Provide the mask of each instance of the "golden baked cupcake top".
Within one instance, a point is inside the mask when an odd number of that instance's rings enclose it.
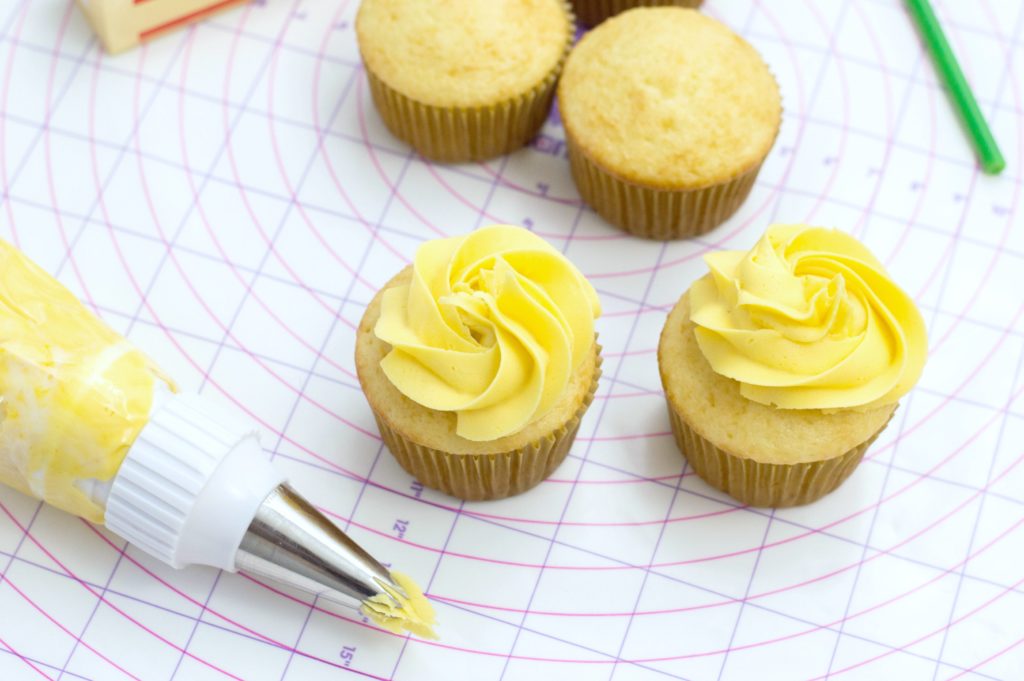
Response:
[[[701,352],[716,373],[739,382],[741,396],[761,404],[788,409],[846,409],[869,410],[896,403],[919,379],[928,353],[925,324],[913,300],[890,279],[882,264],[853,237],[837,230],[801,225],[772,225],[751,251],[721,251],[704,257],[712,273],[694,283],[689,292],[690,316]]]
[[[553,72],[567,50],[574,29],[565,4],[559,0],[363,0],[357,18],[356,27],[361,53],[368,68],[393,89],[424,104],[445,107],[471,107],[491,104],[518,96],[541,83]]]
[[[390,382],[407,398],[429,409],[456,414],[456,435],[471,441],[490,441],[515,433],[546,415],[561,399],[574,378],[575,370],[594,353],[594,319],[601,313],[596,291],[570,261],[541,238],[520,227],[501,225],[484,228],[463,236],[425,242],[417,251],[409,280],[383,291],[380,315],[374,326],[374,335],[391,347],[379,365]]]
[[[729,180],[758,165],[771,148],[781,122],[781,102],[777,83],[759,54],[747,42],[719,22],[692,9],[661,7],[631,9],[605,22],[585,36],[569,55],[559,86],[559,102],[566,131],[592,160],[628,180],[666,189],[697,188]]]

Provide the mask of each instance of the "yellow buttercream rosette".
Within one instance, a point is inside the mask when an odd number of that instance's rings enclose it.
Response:
[[[712,273],[694,284],[690,293],[691,316],[701,351],[716,373],[738,381],[742,396],[758,403],[786,409],[870,409],[895,403],[918,381],[928,352],[925,324],[912,299],[889,278],[882,264],[857,239],[837,230],[799,225],[773,225],[751,251],[721,251],[704,257]]]
[[[471,441],[490,441],[515,433],[545,415],[564,394],[574,371],[593,350],[595,318],[601,313],[596,292],[571,262],[541,238],[520,227],[498,225],[484,228],[465,236],[426,242],[416,253],[410,282],[384,290],[374,334],[392,348],[379,364],[388,380],[405,396],[428,409],[457,414],[456,435]]]

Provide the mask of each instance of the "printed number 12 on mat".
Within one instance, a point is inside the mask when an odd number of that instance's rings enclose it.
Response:
[[[78,0],[79,5],[108,52],[115,53],[131,48],[146,40],[207,17],[217,12],[242,4],[249,0]]]

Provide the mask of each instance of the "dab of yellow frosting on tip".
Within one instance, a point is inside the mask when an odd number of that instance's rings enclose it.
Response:
[[[739,381],[742,395],[758,403],[790,409],[869,409],[897,402],[918,381],[927,356],[927,340],[924,322],[912,299],[890,279],[881,263],[857,240],[841,231],[801,225],[773,225],[751,251],[721,251],[704,257],[712,273],[694,284],[690,292],[691,315],[700,349],[716,373]]]
[[[516,432],[548,412],[567,388],[570,378],[594,343],[594,320],[601,312],[596,292],[574,265],[544,240],[525,229],[512,226],[490,226],[464,236],[426,242],[416,253],[411,284],[391,288],[383,293],[381,315],[373,332],[393,347],[380,364],[391,383],[408,398],[430,409],[455,412],[457,416],[456,434],[471,441],[490,441]]]
[[[104,510],[79,488],[78,482],[111,480],[141,429],[148,420],[158,371],[151,361],[95,316],[61,284],[6,241],[0,240],[0,482],[96,523],[103,523]]]
[[[390,572],[392,579],[404,592],[404,594],[386,585],[382,585],[385,591],[363,602],[361,609],[376,624],[394,633],[399,634],[408,631],[422,638],[437,640],[438,636],[435,632],[436,616],[432,606],[418,585],[408,576],[399,572]]]

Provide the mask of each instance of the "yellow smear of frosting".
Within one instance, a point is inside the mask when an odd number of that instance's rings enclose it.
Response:
[[[521,227],[498,225],[481,229],[464,236],[423,243],[415,255],[412,283],[384,291],[381,315],[373,331],[392,348],[380,364],[391,383],[407,397],[428,408],[457,414],[457,435],[472,441],[490,441],[516,432],[548,412],[567,388],[572,374],[590,351],[594,336],[594,320],[601,312],[596,292],[572,263],[544,240]]]
[[[432,606],[419,587],[411,578],[401,572],[390,572],[392,579],[404,593],[383,584],[385,591],[363,602],[361,608],[363,613],[378,625],[394,633],[399,634],[408,631],[422,638],[437,640],[439,636],[433,631],[436,624],[436,617]]]
[[[103,523],[104,510],[77,485],[88,480],[111,480],[150,414],[155,382],[160,375],[153,363],[84,307],[72,293],[6,241],[0,240],[0,482],[96,523]]]
[[[897,402],[919,380],[927,355],[927,338],[923,320],[912,299],[890,279],[881,263],[857,240],[841,231],[801,225],[773,225],[751,251],[722,251],[705,256],[711,272],[690,289],[691,316],[699,346],[714,371],[739,382],[743,396],[759,403],[790,409],[869,409]]]

